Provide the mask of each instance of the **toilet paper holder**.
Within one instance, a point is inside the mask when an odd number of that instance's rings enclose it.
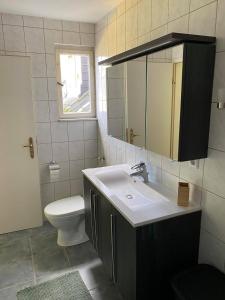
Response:
[[[60,170],[61,169],[59,165],[56,161],[50,161],[49,165],[49,169],[50,171],[53,170]]]

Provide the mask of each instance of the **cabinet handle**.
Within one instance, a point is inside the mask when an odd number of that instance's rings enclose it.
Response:
[[[115,256],[115,217],[112,213],[110,216],[111,233],[111,245],[112,261],[112,278],[114,283],[116,283],[116,273]]]
[[[93,207],[93,192],[90,188],[90,200],[91,216],[91,230],[93,245],[95,241],[94,236],[94,222]]]
[[[97,227],[97,220],[96,215],[97,211],[96,206],[97,208],[96,198],[97,198],[96,194],[93,194],[93,208],[94,224],[94,243],[96,251],[98,251],[98,242]]]

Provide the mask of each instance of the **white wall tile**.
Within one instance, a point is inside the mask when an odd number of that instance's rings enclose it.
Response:
[[[216,237],[221,240],[225,243],[225,199],[215,195],[209,192],[205,191],[203,194],[203,204],[205,212],[206,218],[206,225],[205,229]]]
[[[57,85],[56,78],[48,78],[48,90],[49,100],[56,100],[57,98]]]
[[[194,34],[207,35],[214,36],[215,34],[216,16],[217,2],[213,2],[212,4],[205,6],[198,10],[194,11],[190,14],[189,29],[189,33]]]
[[[168,23],[168,33],[172,32],[187,33],[188,33],[188,27],[189,19],[189,15],[187,15],[182,17],[181,17],[173,21]]]
[[[152,29],[159,27],[164,24],[167,23],[168,19],[168,0],[152,0]]]
[[[46,67],[45,54],[28,53],[27,56],[28,54],[31,58],[32,76],[33,77],[45,77],[46,75]]]
[[[37,142],[40,143],[51,143],[51,136],[50,123],[37,123],[36,127],[37,131]]]
[[[221,52],[216,54],[215,67],[214,73],[213,92],[213,101],[217,101],[218,100],[218,96],[220,92],[221,89],[224,94],[225,88],[225,79],[224,81],[225,75],[225,52]],[[222,99],[223,101],[225,100],[223,99]]]
[[[82,121],[76,121],[72,122],[69,122],[68,125],[68,131],[69,141],[74,141],[83,140],[84,138],[84,122]]]
[[[190,0],[169,0],[169,21],[179,18],[179,17],[184,15],[190,12],[189,11]]]
[[[50,163],[48,162],[52,161],[52,145],[50,144],[39,144],[38,147],[38,153],[39,163]]]
[[[5,45],[4,41],[3,30],[2,25],[0,25],[0,48],[1,50],[5,50]]]
[[[52,143],[53,156],[53,160],[57,162],[64,162],[69,160],[68,149],[68,142],[61,142],[59,143]]]
[[[62,31],[52,30],[45,29],[44,31],[45,39],[45,45],[46,53],[55,54],[55,50],[56,44],[62,44]]]
[[[63,142],[68,141],[68,135],[67,122],[52,122],[51,125],[51,129],[52,141],[55,142]]]
[[[204,263],[212,265],[224,272],[225,254],[225,243],[222,242],[214,237],[210,234],[203,230],[202,231],[200,237],[199,261],[199,263]]]
[[[40,180],[41,184],[45,183],[45,184],[50,182],[49,164],[50,163],[45,163],[47,164],[40,164],[39,166]]]
[[[77,179],[82,178],[82,172],[81,172],[84,168],[84,160],[78,160],[74,161],[70,161],[70,178],[73,179]]]
[[[18,15],[10,14],[2,14],[2,20],[3,24],[12,25],[24,26],[23,25],[23,20],[22,16]]]
[[[210,131],[209,140],[209,146],[215,149],[225,151],[225,134],[224,136],[225,128],[225,111],[217,109],[217,107],[216,103],[213,103],[211,109]]]
[[[179,162],[174,161],[165,157],[162,157],[162,169],[163,169],[169,173],[175,175],[175,176],[179,176],[180,166]]]
[[[35,118],[36,122],[49,122],[49,102],[47,101],[35,101],[35,116],[36,116]]]
[[[50,54],[46,54],[46,59],[47,73],[47,77],[56,77],[56,59],[55,55]]]
[[[147,0],[140,0],[142,1],[138,2],[138,36],[141,36],[149,32],[151,28],[151,1]]]
[[[80,36],[81,41],[81,45],[87,46],[94,47],[95,43],[95,35],[93,34],[81,33]]]
[[[50,203],[54,201],[54,185],[50,183],[46,183],[48,184],[42,184],[41,187],[41,192],[42,206],[43,208],[49,204]]]
[[[97,122],[95,121],[85,121],[84,124],[84,139],[88,139],[92,140],[96,139],[97,141]]]
[[[94,33],[94,24],[90,23],[82,23],[81,21],[80,26],[80,32],[85,33]]]
[[[97,167],[98,163],[97,158],[86,158],[85,161],[85,169],[88,168],[93,168]]]
[[[48,100],[47,80],[46,78],[45,78],[33,78],[32,81],[32,91],[34,100]]]
[[[33,28],[25,27],[24,30],[25,34],[26,50],[28,52],[43,53],[45,52],[44,39],[43,29],[37,28]]]
[[[97,141],[95,140],[87,140],[89,141],[85,141],[85,158],[93,158],[97,157]]]
[[[203,186],[205,189],[223,197],[225,197],[225,184],[224,186],[225,178],[225,152],[216,151],[216,150],[209,149],[208,156],[208,157],[205,161],[204,173],[203,182]]]
[[[137,19],[137,5],[135,5],[126,12],[126,43],[135,39],[137,39],[138,30]]]
[[[50,29],[61,30],[62,30],[62,21],[53,19],[44,18],[44,28]]]
[[[58,105],[57,101],[49,101],[50,118],[50,120],[53,122],[55,122],[59,120],[59,114]]]
[[[203,172],[204,164],[204,160],[202,159],[203,160],[199,160],[199,165],[197,169],[195,166],[190,166],[190,162],[182,162],[180,165],[180,178],[187,180],[187,181],[197,185],[200,186],[202,186]]]
[[[68,31],[67,33],[67,31],[63,31],[63,42],[64,44],[73,45],[80,45],[81,43],[80,37],[80,33],[72,32]]]
[[[80,160],[84,159],[84,142],[82,141],[72,141],[74,142],[69,142],[69,156],[70,160],[77,160],[82,159]]]
[[[62,21],[63,30],[65,31],[69,31],[78,32],[80,31],[79,26],[80,28],[79,22],[67,21]]]
[[[27,16],[23,16],[24,26],[30,27],[43,28],[43,18],[39,17]]]
[[[83,196],[83,183],[82,179],[78,179],[74,180],[71,180],[70,183],[71,192],[71,196],[75,195],[79,195]]]
[[[3,29],[5,44],[5,49],[8,51],[12,51],[25,52],[25,44],[23,27],[17,26],[15,26],[3,25]]]
[[[175,194],[177,194],[178,190],[178,186],[179,178],[169,173],[162,171],[162,182],[163,186],[164,186],[169,190]]]
[[[217,15],[216,31],[217,43],[217,50],[220,51],[225,50],[225,29],[224,31],[225,25],[225,17],[224,19],[225,11],[225,1],[223,0],[218,0]]]
[[[65,198],[70,196],[70,183],[69,181],[66,181],[62,182],[58,182],[54,184],[55,190],[55,200],[57,200]]]
[[[191,1],[190,6],[190,10],[192,10],[190,11],[195,10],[212,2],[213,1],[215,0],[189,0]]]

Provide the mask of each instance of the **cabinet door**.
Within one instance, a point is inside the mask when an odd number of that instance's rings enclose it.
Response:
[[[113,232],[112,244],[114,249],[114,256],[113,260],[114,264],[113,266],[114,272],[114,280],[125,300],[136,300],[136,229],[131,226],[117,210],[113,209],[113,212],[111,217]]]
[[[111,276],[112,276],[112,252],[111,231],[111,227],[110,216],[112,212],[112,207],[109,201],[102,196],[103,195],[98,195],[97,198],[97,230],[98,248],[98,252],[99,256],[103,262],[104,265],[107,273]]]

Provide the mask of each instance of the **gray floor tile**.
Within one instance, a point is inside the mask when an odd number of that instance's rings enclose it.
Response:
[[[45,235],[52,234],[57,232],[56,228],[55,228],[47,221],[45,222],[44,222],[43,226],[31,229],[30,231],[30,235],[31,237],[34,236]]]
[[[62,270],[69,268],[69,264],[67,258],[64,253],[64,249],[56,244],[57,234],[49,234],[47,235],[39,235],[31,237],[31,244],[34,262],[35,273],[37,277],[45,277],[57,273],[61,274]]]
[[[87,242],[82,244],[70,247],[66,247],[65,250],[69,258],[70,265],[74,267],[81,268],[86,267],[96,259],[98,258],[98,257],[93,247],[90,242]]]
[[[33,283],[32,281],[28,282],[25,283],[21,284],[20,284],[6,288],[0,290],[0,300],[17,300],[17,299],[16,295],[18,291],[30,286],[34,284]]]
[[[4,287],[14,285],[20,283],[29,281],[33,279],[32,263],[30,250],[28,238],[23,238],[21,239],[17,239],[13,241],[8,241],[3,244],[0,248],[0,289]]]
[[[0,247],[5,245],[6,243],[11,241],[15,241],[19,239],[26,238],[24,237],[29,237],[30,235],[31,230],[29,229],[27,230],[23,230],[10,233],[2,234],[0,234]]]
[[[117,290],[114,285],[109,285],[111,286],[107,286],[94,289],[90,291],[91,297],[92,295],[93,300],[123,300],[122,296],[120,294]]]

